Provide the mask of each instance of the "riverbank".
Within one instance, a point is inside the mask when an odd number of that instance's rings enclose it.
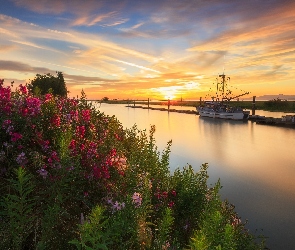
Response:
[[[116,116],[107,116],[83,98],[79,100],[60,97],[49,94],[42,96],[33,96],[22,84],[16,92],[11,92],[11,88],[2,86],[0,81],[0,177],[0,212],[0,249],[71,249],[75,246],[79,249],[158,249],[195,249],[201,246],[212,249],[228,249],[231,245],[238,249],[260,250],[265,249],[264,239],[250,233],[234,208],[227,200],[223,200],[220,193],[221,185],[219,180],[209,184],[208,163],[202,164],[198,171],[190,165],[179,166],[172,172],[170,166],[170,156],[172,141],[167,142],[163,151],[159,152],[154,135],[156,127],[151,125],[148,133],[135,127],[125,129]],[[120,105],[126,110],[125,105]]]
[[[276,112],[295,113],[295,101],[284,101],[273,100],[269,101],[256,101],[255,104],[255,108],[256,110],[260,110]],[[168,102],[167,100],[159,101],[155,101],[133,100],[110,100],[106,101],[96,100],[97,102],[101,102],[111,104],[142,105],[153,105],[168,106]],[[200,101],[180,101],[170,100],[170,106],[179,106],[196,107],[200,105]],[[252,109],[253,105],[253,101],[230,101],[231,105],[235,107],[240,107],[244,109]]]

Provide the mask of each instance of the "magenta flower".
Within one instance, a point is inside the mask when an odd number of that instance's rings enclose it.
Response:
[[[50,121],[54,128],[55,127],[60,127],[61,120],[59,115],[55,114],[51,119],[51,121]]]
[[[176,196],[176,191],[174,190],[172,190],[171,193],[173,196]]]
[[[91,118],[91,112],[88,108],[87,110],[82,110],[82,118],[85,122],[89,122]]]
[[[28,92],[27,87],[22,85],[22,84],[19,85],[21,93],[24,95],[28,94]]]
[[[165,198],[169,197],[168,196],[168,193],[165,191],[162,192],[162,197]]]
[[[33,116],[37,116],[41,111],[41,102],[38,98],[32,97],[30,97],[30,96],[26,98],[27,111],[28,115]]]
[[[70,111],[70,115],[72,120],[74,121],[78,121],[78,111]]]
[[[175,203],[172,201],[168,203],[168,207],[172,208],[173,207]]]
[[[5,129],[11,125],[12,121],[8,119],[6,120],[4,120],[2,126],[3,129]]]
[[[11,139],[12,142],[16,142],[18,140],[22,138],[22,135],[16,132],[14,133],[12,133],[11,136],[12,136]]]
[[[76,131],[76,133],[77,137],[83,139],[85,135],[85,126],[77,126]]]
[[[46,94],[45,97],[45,102],[51,100],[53,97],[53,95],[51,94]]]

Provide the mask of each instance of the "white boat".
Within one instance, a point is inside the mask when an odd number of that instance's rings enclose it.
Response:
[[[244,95],[249,94],[249,92],[246,92],[240,95],[234,97],[230,97],[228,96],[231,91],[229,91],[225,94],[226,81],[225,78],[226,76],[223,74],[218,76],[222,78],[222,80],[220,84],[217,80],[217,88],[216,97],[212,97],[213,100],[204,102],[203,104],[197,107],[197,111],[198,111],[200,116],[203,117],[217,118],[221,119],[238,120],[244,120],[248,119],[250,112],[251,111],[246,111],[239,107],[234,107],[230,106],[229,102],[233,99]],[[227,80],[231,79],[228,76]]]
[[[203,117],[218,118],[222,119],[239,120],[243,120],[248,119],[250,112],[251,111],[244,111],[244,110],[240,108],[232,107],[224,103],[215,101],[210,101],[212,102],[206,102],[202,105],[198,107],[197,108],[197,112],[198,110],[200,116]]]

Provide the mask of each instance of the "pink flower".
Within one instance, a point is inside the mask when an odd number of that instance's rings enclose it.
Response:
[[[70,111],[70,115],[72,120],[77,121],[78,121],[78,111]]]
[[[11,134],[12,136],[11,140],[13,141],[11,142],[15,142],[23,137],[22,136],[22,135],[16,132]]]
[[[53,97],[53,95],[51,94],[46,94],[45,97],[45,102],[51,100]]]
[[[46,151],[49,149],[49,144],[50,144],[49,140],[44,140],[46,141],[41,140],[40,143],[43,150]]]
[[[168,196],[168,194],[165,190],[162,194],[163,198],[167,198]]]
[[[85,135],[85,130],[86,132],[85,127],[86,126],[77,126],[76,131],[76,133],[77,137],[83,139]]]
[[[60,127],[61,120],[59,115],[55,114],[51,119],[51,121],[50,121],[52,125],[56,127]]]
[[[2,126],[3,129],[6,129],[12,122],[12,121],[8,119],[9,120],[4,120]]]
[[[93,174],[96,179],[98,179],[103,178],[108,179],[110,178],[110,174],[108,168],[104,166],[99,166],[101,167],[94,166],[93,169]]]
[[[41,112],[41,103],[40,99],[33,97],[28,96],[26,99],[26,103],[28,112],[28,115],[32,116],[36,116],[37,115]]]
[[[28,113],[28,109],[27,108],[23,108],[22,110],[21,108],[21,112],[22,116],[26,116]]]
[[[99,168],[95,166],[94,168],[93,166],[93,173],[94,177],[98,179],[102,177],[102,173],[100,168],[99,170]]]
[[[22,85],[22,84],[19,85],[21,93],[24,95],[28,94],[28,92],[27,87]]]
[[[60,160],[56,151],[52,151],[51,154],[51,155],[48,160],[49,163],[57,162],[61,161]]]
[[[173,196],[176,196],[176,191],[174,190],[172,190],[171,193]]]
[[[89,122],[91,118],[91,111],[88,109],[84,110],[82,110],[82,118],[85,122]]]
[[[168,203],[168,207],[170,207],[170,208],[174,206],[175,203],[172,201]]]

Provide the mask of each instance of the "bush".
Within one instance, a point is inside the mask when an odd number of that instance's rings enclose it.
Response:
[[[276,99],[270,100],[266,102],[264,102],[264,106],[268,109],[273,110],[284,110],[289,107],[289,102],[286,100],[282,100],[278,98]]]
[[[169,168],[170,141],[166,149],[160,153],[155,145],[154,135],[156,127],[152,126],[149,132],[138,130],[136,126],[125,130],[117,118],[107,116],[95,109],[86,99],[83,93],[80,100],[56,97],[51,94],[42,95],[37,97],[28,92],[25,86],[20,85],[16,92],[11,92],[10,87],[3,87],[3,79],[0,83],[0,194],[1,207],[0,222],[0,249],[180,249],[263,249],[263,243],[257,244],[254,236],[250,235],[230,204],[220,200],[218,193],[220,188],[219,182],[210,189],[207,184],[208,177],[206,164],[196,173],[190,165],[171,174]]]
[[[36,76],[31,82],[28,86],[29,91],[35,94],[36,95],[44,95],[50,93],[64,97],[68,96],[67,95],[67,90],[66,86],[62,72],[55,72],[57,73],[56,77],[49,73],[43,75],[37,74]]]

